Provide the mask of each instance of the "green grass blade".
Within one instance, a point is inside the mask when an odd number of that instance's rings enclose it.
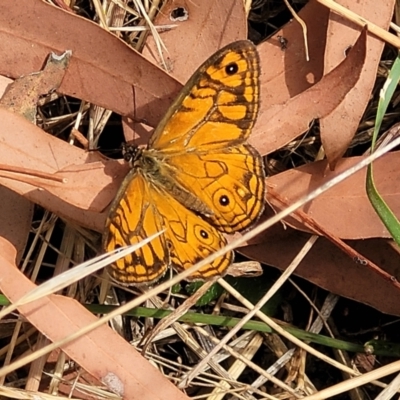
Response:
[[[400,245],[400,224],[398,220],[379,193],[376,187],[373,177],[373,165],[371,164],[367,168],[366,190],[369,199],[376,212],[391,235],[397,244]],[[371,146],[371,151],[374,150],[378,134],[381,127],[382,121],[400,78],[400,56],[398,56],[395,61],[387,79],[381,91],[380,96]]]

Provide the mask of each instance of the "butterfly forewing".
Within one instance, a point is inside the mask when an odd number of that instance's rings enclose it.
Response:
[[[231,144],[242,142],[249,136],[258,111],[259,97],[259,60],[255,45],[248,41],[239,41],[227,46],[219,51],[208,60],[198,69],[187,83],[158,126],[150,139],[149,148],[164,153],[179,153],[185,151],[199,151],[225,147]]]

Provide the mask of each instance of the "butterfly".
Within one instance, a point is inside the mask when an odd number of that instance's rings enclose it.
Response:
[[[246,229],[258,219],[264,208],[265,175],[262,157],[252,146],[246,143],[257,116],[259,105],[259,85],[260,63],[256,48],[250,41],[242,40],[230,44],[215,53],[193,74],[150,137],[147,149],[135,148],[130,157],[131,169],[125,178],[110,208],[103,238],[103,249],[108,251],[130,244],[134,244],[155,233],[164,230],[162,234],[138,250],[108,267],[108,272],[115,281],[125,285],[151,284],[162,277],[170,266],[178,270],[185,270],[226,245],[225,233],[232,233]],[[190,279],[205,279],[215,276],[222,276],[233,261],[233,253],[229,252],[198,270]]]

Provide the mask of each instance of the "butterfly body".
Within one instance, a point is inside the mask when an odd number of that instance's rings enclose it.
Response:
[[[137,243],[152,234],[164,230],[163,234],[144,247],[112,265],[109,270],[112,277],[123,284],[137,284],[153,282],[160,278],[171,264],[178,269],[186,269],[224,246],[227,242],[222,233],[231,233],[248,228],[259,216],[263,210],[265,184],[262,158],[255,149],[246,142],[257,115],[259,99],[259,62],[255,46],[246,40],[232,44],[217,52],[199,68],[185,86],[152,135],[147,148],[143,150],[135,150],[131,160],[132,169],[124,180],[110,210],[103,242],[104,249],[109,250],[132,243]],[[201,279],[223,274],[233,260],[233,253],[229,252],[199,270],[192,278]]]

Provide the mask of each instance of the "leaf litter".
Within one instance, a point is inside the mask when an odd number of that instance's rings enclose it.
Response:
[[[286,160],[286,171],[268,178],[268,183],[290,203],[348,165],[355,162],[355,157],[339,160],[353,138],[370,98],[383,45],[381,41],[368,35],[366,56],[346,65],[352,68],[342,70],[338,67],[348,46],[354,44],[360,31],[316,2],[311,2],[299,13],[313,34],[309,41],[311,63],[305,62],[303,45],[297,23],[291,21],[259,47],[262,67],[262,100],[260,116],[251,139],[254,146],[271,160]],[[72,50],[71,62],[58,92],[76,97],[150,125],[155,126],[180,88],[196,66],[223,44],[246,36],[246,19],[242,10],[232,9],[232,19],[227,18],[223,8],[212,1],[203,3],[198,11],[192,4],[188,5],[190,19],[178,23],[178,29],[160,33],[167,46],[171,64],[178,73],[175,78],[147,61],[119,40],[85,19],[38,1],[26,1],[28,12],[24,13],[10,0],[0,21],[0,73],[14,78],[40,71],[50,51]],[[45,133],[19,116],[1,108],[2,122],[0,150],[3,164],[15,169],[7,172],[3,167],[0,179],[1,184],[75,224],[102,232],[107,208],[128,168],[117,161],[105,159],[95,152],[87,152]],[[379,265],[383,264],[396,276],[396,260],[398,255],[386,239],[387,235],[366,201],[363,173],[359,173],[306,206],[304,210],[322,226],[339,237],[353,240],[352,245]],[[364,269],[363,259],[351,260],[321,237],[295,272],[334,293],[360,301],[386,312],[399,315],[397,291]],[[72,331],[94,317],[73,300],[50,296],[39,308],[35,322],[38,330],[54,340],[63,332]],[[275,234],[266,233],[256,239],[257,243],[240,250],[253,258],[285,269],[298,248],[302,247],[309,236],[296,230],[275,226]],[[123,347],[115,358],[107,345],[115,342],[115,333],[105,327],[101,330],[103,343],[95,342],[94,332],[87,337],[94,342],[93,350],[83,347],[72,354],[72,358],[101,381],[100,366],[125,364],[119,354],[135,351],[123,341],[118,342]],[[25,278],[15,268],[16,253],[10,243],[22,254],[26,240],[19,240],[11,236],[4,236],[10,241],[2,241],[4,271],[12,278],[0,282],[1,290],[12,301],[23,295]],[[337,166],[335,172],[330,172],[326,161],[311,162],[294,169],[290,168],[294,158],[308,159],[318,151],[300,144],[292,150],[288,144],[308,129],[310,136],[318,127],[311,121],[319,117],[320,139],[323,143],[331,168]],[[397,184],[396,152],[376,163],[375,170],[383,194],[396,210]],[[352,2],[347,6],[383,28],[388,28],[393,8],[393,2],[386,3],[377,13],[371,1],[363,0],[355,10]],[[154,398],[155,394],[145,377],[134,373],[127,377],[123,368],[116,375],[122,382],[133,381],[132,389],[117,393],[127,398]],[[148,377],[160,379],[156,391],[175,398],[183,395],[152,369]],[[192,45],[182,46],[178,38],[187,38],[187,43],[196,42],[202,51],[192,53]],[[22,237],[27,237],[27,227],[13,219]],[[136,358],[135,371],[148,365],[144,358]],[[40,173],[61,177],[61,181],[40,178]],[[211,12],[215,19],[208,26],[204,25],[204,18]],[[111,358],[104,364],[96,356],[96,352]],[[221,19],[240,22],[222,27]],[[341,77],[332,80],[327,72],[333,70]],[[282,49],[278,36],[286,38],[286,48]],[[42,125],[54,116],[40,116]],[[91,357],[91,367],[84,360],[89,353]],[[31,311],[20,309],[21,314],[33,315]],[[143,392],[138,392],[134,385],[143,385]],[[166,8],[159,21],[171,12]],[[235,389],[245,390],[236,380]],[[257,397],[261,395],[255,388],[252,394]],[[71,326],[64,328],[62,318]],[[78,32],[86,32],[76,40]],[[15,174],[18,168],[26,173]],[[268,199],[275,208],[281,207]],[[25,204],[20,210],[30,210]],[[231,390],[229,383],[224,390]],[[367,239],[367,243],[356,239]]]

